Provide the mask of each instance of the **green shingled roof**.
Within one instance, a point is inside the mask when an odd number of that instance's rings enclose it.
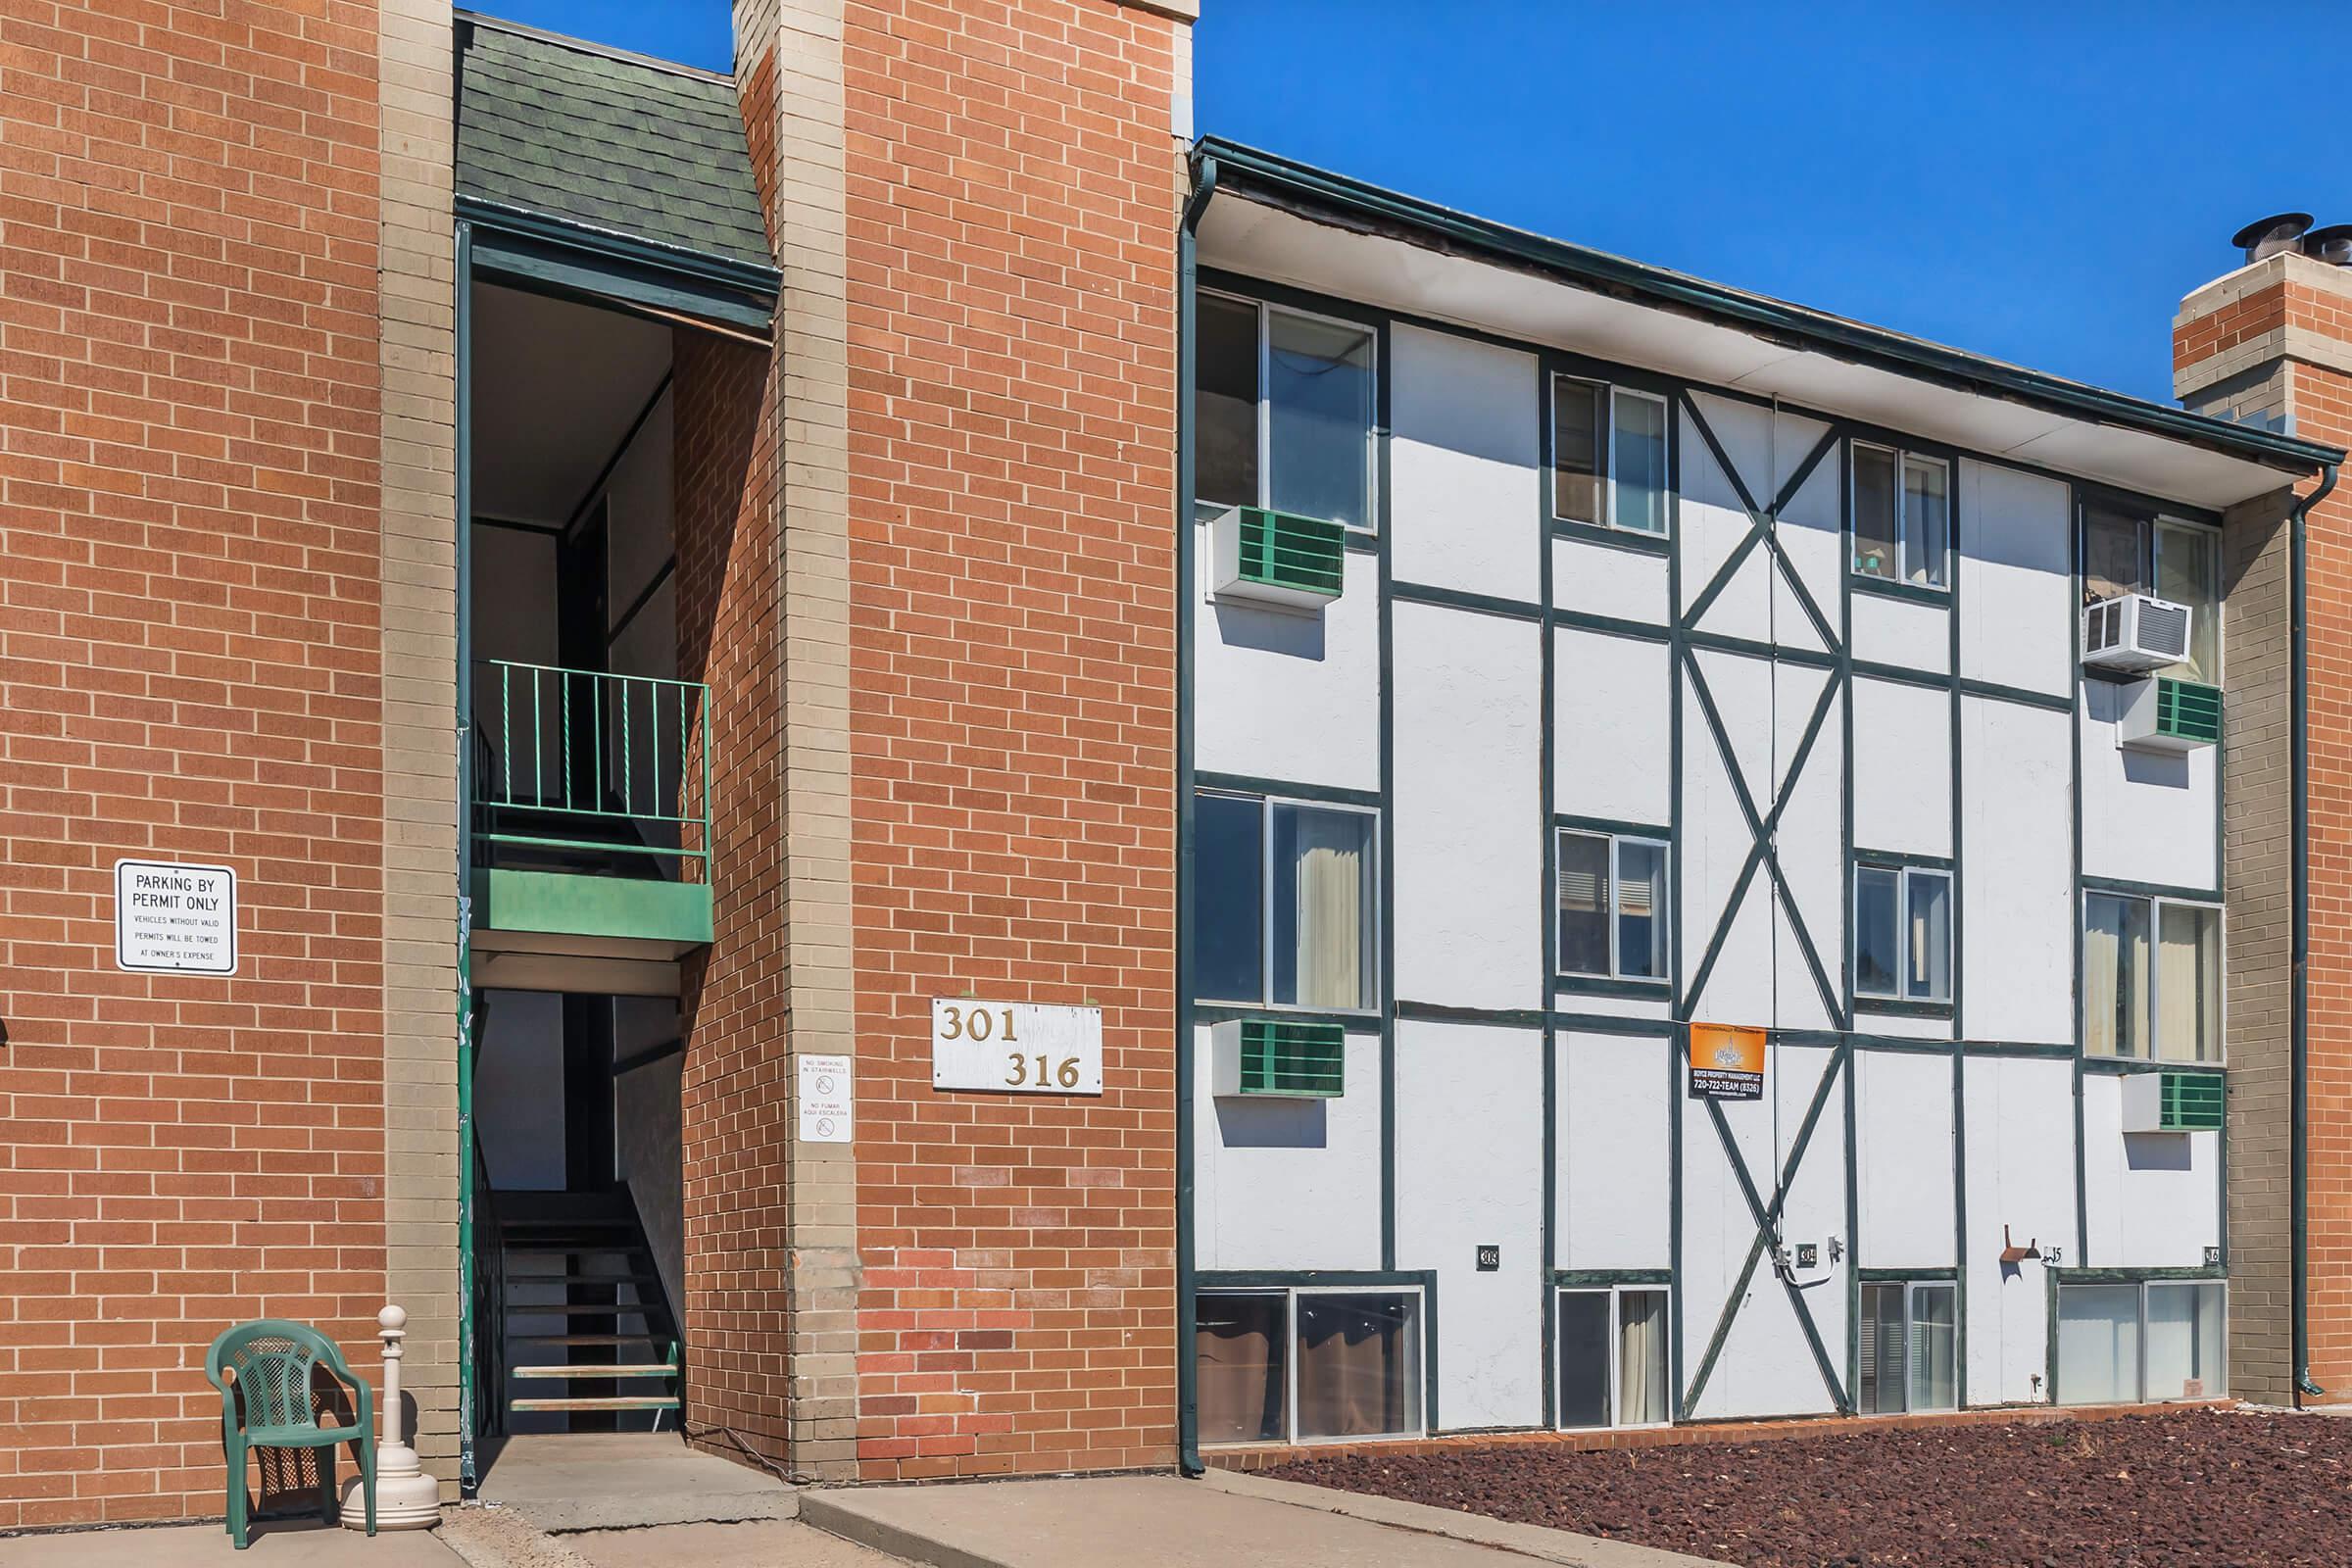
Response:
[[[734,85],[724,78],[460,13],[456,194],[695,253],[764,267],[772,266]]]

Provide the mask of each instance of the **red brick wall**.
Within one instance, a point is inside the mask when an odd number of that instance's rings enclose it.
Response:
[[[2338,1399],[2352,1390],[2352,474],[2310,514],[2307,526],[2311,930],[2309,971],[2308,1165],[2310,1360],[2313,1378]],[[2300,436],[2339,446],[2352,445],[2352,376],[2298,363],[2292,367],[2291,401]],[[2288,318],[2352,345],[2352,296],[2326,297],[2290,284],[2286,290]]]
[[[785,1152],[790,1133],[779,800],[782,715],[779,702],[777,543],[768,354],[698,331],[680,328],[673,336],[674,473],[680,675],[710,683],[715,838],[714,943],[685,965],[682,1101],[688,1426],[730,1429],[776,1460],[784,1459]]]
[[[1027,0],[958,7],[898,0],[849,6],[844,43],[851,389],[851,554],[860,1255],[858,1454],[867,1478],[1162,1464],[1174,1458],[1173,663],[1176,150],[1169,124],[1175,23],[1103,0]],[[1099,1099],[939,1094],[929,1085],[929,999],[972,992],[991,999],[1102,1005],[1106,1092]]]
[[[2312,1378],[2337,1399],[2352,1392],[2352,474],[2311,512],[2307,523],[2310,956],[2309,962],[2308,1168],[2309,1365]],[[2175,329],[2175,365],[2188,367],[2289,326],[2352,346],[2352,290],[2316,288],[2289,273],[2281,282],[2252,292]],[[2352,375],[2297,359],[2286,362],[2286,399],[2299,436],[2336,446],[2352,446]],[[2297,487],[2305,495],[2317,487],[2314,480]]]
[[[336,1333],[368,1368],[384,1283],[379,636],[376,16],[366,0],[289,4],[32,3],[0,11],[0,1528],[220,1513],[219,1400],[201,1374],[207,1344],[225,1325],[265,1314],[306,1319]],[[240,971],[227,980],[118,973],[111,961],[111,866],[122,855],[225,862],[240,877]]]

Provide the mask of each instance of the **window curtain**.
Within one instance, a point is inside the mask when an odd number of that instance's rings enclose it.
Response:
[[[1350,1294],[1298,1298],[1298,1434],[1304,1439],[1407,1433],[1420,1427],[1418,1352],[1413,1299],[1402,1296]]]
[[[1909,966],[1907,993],[1911,999],[1941,1001],[1949,997],[1949,880],[1941,876],[1913,873],[1906,878],[1908,888]]]
[[[1203,1296],[1198,1299],[1196,1339],[1197,1388],[1200,1438],[1204,1443],[1286,1442],[1288,1301],[1280,1295]]]
[[[2162,909],[2157,956],[2158,1054],[2167,1060],[2202,1061],[2218,1059],[2219,1007],[2218,946],[2213,927],[2218,922],[2214,910],[2175,906]]]
[[[1661,1424],[1669,1419],[1666,1380],[1666,1294],[1661,1292],[1626,1292],[1619,1295],[1619,1425]]]
[[[2145,901],[2093,895],[2084,904],[2084,999],[2085,1048],[2086,1054],[2134,1057],[2144,1054],[2147,1030],[2148,906]]]
[[[1364,905],[1364,818],[1348,814],[1300,811],[1297,827],[1298,858],[1297,892],[1298,1005],[1352,1008],[1364,1004],[1361,915]]]

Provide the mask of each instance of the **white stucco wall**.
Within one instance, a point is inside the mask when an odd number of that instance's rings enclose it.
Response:
[[[1999,1260],[2004,1225],[2019,1247],[2032,1242],[2061,1248],[2068,1266],[2082,1261],[2082,1250],[2076,1236],[2072,1062],[2054,1058],[1977,1058],[1964,1062],[1965,1153],[1969,1228],[1967,1366],[1970,1401],[1977,1405],[2048,1399],[2046,1274],[2038,1260],[2004,1269]]]
[[[1539,469],[1542,410],[1536,357],[1450,334],[1397,323],[1390,334],[1393,371],[1390,453],[1392,573],[1401,581],[1522,599],[1534,599],[1544,536]]]
[[[1201,528],[1197,560],[1201,576],[1191,603],[1195,621],[1195,765],[1202,770],[1355,789],[1379,788],[1379,593],[1376,558],[1351,552],[1345,559],[1343,595],[1316,613],[1291,613],[1236,601],[1218,602],[1207,595],[1207,529]]]
[[[1671,1134],[1673,1107],[1669,1071],[1672,1047],[1668,1040],[1561,1030],[1555,1038],[1558,1129],[1555,1144],[1555,1266],[1574,1269],[1657,1269],[1670,1265]]]
[[[2219,1244],[2219,1133],[2122,1134],[2121,1129],[2123,1076],[2104,1072],[2085,1075],[2082,1087],[2083,1173],[2088,1248],[2077,1262],[2101,1267],[2197,1266],[2204,1262],[2204,1249]]]
[[[1565,813],[1669,826],[1673,795],[1671,775],[1672,696],[1671,650],[1664,642],[1563,627],[1554,629],[1554,808]]]
[[[1964,935],[1960,956],[1968,1033],[1975,1039],[2071,1044],[2075,1040],[2074,956],[2079,934],[2072,876],[2073,835],[2070,715],[1998,701],[1962,698],[1962,834],[1960,891]]]
[[[1347,1037],[1344,1095],[1332,1099],[1216,1098],[1210,1094],[1212,1029],[1204,1024],[1196,1029],[1198,1097],[1194,1125],[1197,1265],[1203,1269],[1376,1269],[1381,1262],[1381,1049],[1377,1032],[1352,1030]]]
[[[1406,1021],[1396,1024],[1396,1233],[1399,1267],[1437,1270],[1440,1419],[1446,1429],[1538,1425],[1543,1416],[1541,1317],[1543,1153],[1543,1030]],[[1500,1247],[1500,1268],[1491,1273],[1476,1270],[1476,1248],[1487,1243]]]
[[[2075,541],[2071,489],[2062,482],[2003,466],[1963,460],[1959,476],[1961,671],[1963,677],[2061,696],[2069,695],[2073,679],[2077,612],[2072,579]]]
[[[2116,745],[2117,722],[2124,688],[2110,681],[2084,680],[2082,697],[2082,863],[2083,875],[2209,890],[2219,886],[2215,807],[2219,749],[2210,746],[2177,756],[2125,750]]]
[[[1541,788],[1541,627],[1529,622],[1419,604],[1395,605],[1395,905],[1397,998],[1457,1006],[1531,1007],[1543,1004],[1544,928],[1539,902],[1544,815]]]
[[[1947,1054],[1887,1051],[1857,1052],[1856,1131],[1859,1264],[1867,1268],[1953,1266],[1955,1259],[1954,1069]]]

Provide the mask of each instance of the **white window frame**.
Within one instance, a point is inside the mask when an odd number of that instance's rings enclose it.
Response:
[[[1617,399],[1621,396],[1656,405],[1661,415],[1660,429],[1665,446],[1666,471],[1671,476],[1675,424],[1671,402],[1664,394],[1556,368],[1549,373],[1546,385],[1547,440],[1552,449],[1550,466],[1544,477],[1546,515],[1551,521],[1586,527],[1604,527],[1644,539],[1670,540],[1674,530],[1676,494],[1670,483],[1661,490],[1666,510],[1660,528],[1652,529],[1621,521],[1618,500],[1618,475],[1613,443],[1617,421]],[[1562,516],[1557,508],[1558,389],[1563,381],[1595,388],[1601,393],[1602,421],[1595,447],[1601,484],[1603,518],[1597,522]]]
[[[1379,327],[1368,321],[1308,310],[1224,290],[1202,289],[1199,293],[1253,309],[1256,315],[1257,394],[1255,404],[1257,493],[1255,506],[1272,508],[1271,397],[1271,318],[1277,314],[1365,334],[1370,339],[1372,411],[1365,432],[1365,473],[1366,520],[1359,524],[1342,524],[1350,534],[1368,537],[1377,535],[1381,507],[1378,459],[1381,375]]]
[[[1947,458],[1877,441],[1855,439],[1848,442],[1848,514],[1845,521],[1845,545],[1849,575],[1862,582],[1938,594],[1949,595],[1956,531],[1956,491],[1954,466]],[[1887,453],[1893,458],[1893,576],[1883,576],[1863,571],[1856,561],[1858,487],[1856,480],[1858,455],[1865,450]],[[1906,468],[1913,464],[1936,467],[1944,473],[1944,548],[1936,563],[1933,581],[1912,582],[1904,512],[1908,492],[1904,482]]]
[[[1380,973],[1382,897],[1380,808],[1279,795],[1256,795],[1239,791],[1198,786],[1196,794],[1255,803],[1259,806],[1259,937],[1258,995],[1254,998],[1196,998],[1200,1004],[1250,1006],[1276,1012],[1325,1016],[1374,1016],[1382,1009],[1384,976]],[[1372,1002],[1366,1006],[1333,1007],[1278,1003],[1272,1000],[1275,867],[1271,819],[1276,806],[1370,817],[1374,827],[1367,840],[1369,905],[1361,934],[1364,946],[1360,960],[1371,977]]]
[[[1852,863],[1849,890],[1849,921],[1851,932],[1847,960],[1854,978],[1853,994],[1858,1004],[1865,1002],[1947,1006],[1951,1004],[1950,983],[1958,962],[1951,936],[1957,895],[1951,868],[1909,863],[1897,858],[1858,854]],[[1914,876],[1934,878],[1945,883],[1946,916],[1945,993],[1940,996],[1912,996],[1907,990],[1907,952],[1899,936],[1910,915],[1910,883]],[[1862,932],[1860,913],[1860,878],[1866,872],[1891,873],[1897,876],[1897,989],[1887,992],[1866,991],[1860,981],[1859,948]]]
[[[1555,1430],[1582,1432],[1657,1429],[1674,1425],[1672,1407],[1675,1401],[1672,1368],[1672,1348],[1675,1329],[1672,1288],[1665,1281],[1642,1283],[1616,1282],[1604,1285],[1555,1285],[1551,1354],[1554,1360],[1552,1389]],[[1557,1298],[1572,1295],[1606,1295],[1611,1298],[1608,1336],[1609,1376],[1608,1383],[1610,1420],[1606,1426],[1569,1425],[1564,1417],[1566,1366],[1559,1353]],[[1668,1414],[1664,1420],[1632,1424],[1622,1421],[1622,1296],[1635,1293],[1659,1295],[1667,1298],[1664,1348],[1668,1363]]]
[[[1292,1285],[1227,1287],[1211,1284],[1196,1288],[1196,1296],[1242,1296],[1281,1298],[1284,1302],[1284,1436],[1279,1440],[1285,1446],[1305,1447],[1372,1442],[1411,1441],[1429,1435],[1428,1356],[1430,1351],[1428,1291],[1421,1283],[1401,1284]],[[1412,1394],[1420,1421],[1414,1429],[1386,1433],[1305,1438],[1298,1436],[1298,1298],[1311,1295],[1319,1298],[1350,1295],[1410,1296],[1416,1298],[1413,1327],[1417,1343],[1413,1368],[1421,1386]],[[1237,1442],[1202,1444],[1211,1448],[1262,1446],[1265,1440],[1241,1440]],[[1185,1353],[1198,1355],[1198,1345],[1185,1347]]]
[[[2085,887],[2082,890],[2078,915],[2078,943],[2083,965],[2082,998],[2078,1002],[2082,1020],[2082,1055],[2094,1059],[2147,1064],[2153,1067],[2219,1067],[2227,1065],[2228,1012],[2227,953],[2228,908],[2224,903]],[[2091,1051],[2087,1019],[2087,907],[2092,897],[2149,905],[2150,953],[2148,1052],[2140,1056]],[[2210,911],[2217,919],[2215,941],[2218,995],[2216,1002],[2218,1054],[2199,1058],[2166,1058],[2162,1054],[2161,964],[2156,961],[2161,943],[2163,909],[2174,906]]]
[[[1671,989],[1673,975],[1625,975],[1620,947],[1621,928],[1622,850],[1628,844],[1656,850],[1660,858],[1664,908],[1651,916],[1667,927],[1667,968],[1673,967],[1672,927],[1676,890],[1671,841],[1667,837],[1566,826],[1554,828],[1553,880],[1549,937],[1555,980],[1566,982],[1607,980]],[[1561,968],[1557,876],[1559,840],[1570,835],[1607,842],[1610,884],[1609,906],[1605,912],[1610,967],[1606,975]]]
[[[2058,1281],[2055,1288],[2060,1294],[2070,1289],[2135,1288],[2138,1294],[2135,1380],[2132,1403],[2193,1403],[2192,1396],[2172,1396],[2151,1399],[2148,1393],[2147,1376],[2149,1326],[2148,1292],[2150,1287],[2185,1285],[2219,1287],[2222,1304],[2221,1342],[2223,1356],[2218,1388],[2198,1398],[2228,1397],[2230,1375],[2230,1307],[2229,1280],[2224,1276],[2184,1278],[2148,1278],[2096,1281]],[[2074,1404],[2063,1401],[2064,1389],[2052,1383],[2053,1408],[2099,1408],[2094,1404]],[[2053,1334],[2057,1328],[2063,1303],[2053,1298],[2051,1305]],[[2048,1374],[2055,1381],[2059,1367],[2054,1351]]]
[[[1891,1411],[1882,1410],[1866,1414],[1866,1420],[1915,1413],[1941,1413],[1959,1409],[1959,1370],[1965,1359],[1957,1282],[1953,1280],[1920,1279],[1893,1280],[1878,1279],[1859,1282],[1860,1289],[1899,1287],[1903,1293],[1903,1318],[1901,1327],[1904,1370],[1901,1409]],[[1939,1290],[1951,1293],[1953,1308],[1954,1365],[1954,1400],[1950,1406],[1919,1407],[1913,1401],[1915,1361],[1913,1356],[1912,1328],[1917,1319],[1915,1301],[1922,1290]],[[1857,1399],[1859,1380],[1857,1367]]]

